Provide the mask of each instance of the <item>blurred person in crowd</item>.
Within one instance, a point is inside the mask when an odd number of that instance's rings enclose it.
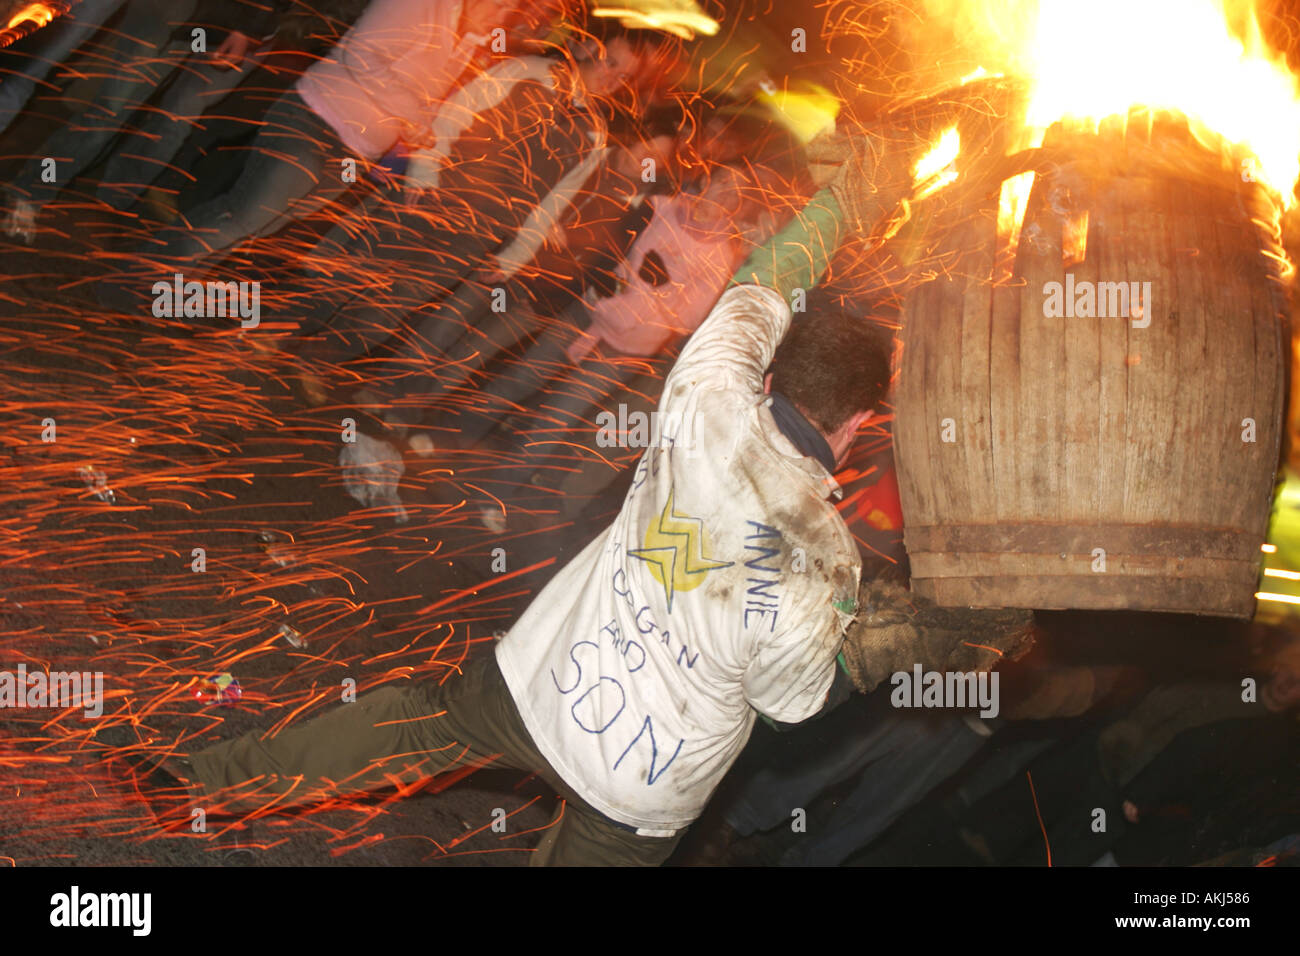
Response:
[[[454,341],[441,348],[446,364],[421,392],[426,401],[465,385],[488,365],[558,321],[577,299],[612,293],[617,287],[611,283],[614,270],[653,215],[649,197],[676,192],[675,155],[680,135],[680,109],[657,108],[641,123],[616,123],[604,149],[595,149],[568,173],[532,211],[509,242],[487,257],[487,267],[467,276],[454,293],[441,301],[396,358],[417,367],[426,355],[426,343]],[[492,292],[503,287],[506,309],[492,309]]]
[[[838,866],[887,830],[902,814],[959,771],[996,739],[1000,750],[995,762],[1014,771],[1057,742],[1049,722],[1113,708],[1131,694],[1137,672],[1123,667],[1056,666],[1040,661],[1044,654],[1038,647],[1026,658],[998,668],[1003,678],[1000,714],[991,718],[974,713],[934,713],[895,709],[889,699],[893,689],[887,685],[849,703],[826,720],[835,722],[835,730],[810,741],[810,730],[780,741],[789,752],[787,759],[772,759],[748,775],[727,800],[721,824],[695,857],[699,862],[737,862],[748,851],[736,841],[789,824],[790,807],[806,807],[805,831],[779,848],[781,865]],[[1009,743],[1008,725],[1024,721],[1042,722],[1043,732],[1018,734],[1016,743]],[[832,808],[819,808],[818,800],[835,787],[837,795]],[[926,671],[936,669],[918,646],[917,657]],[[968,796],[981,786],[970,781],[963,793]]]
[[[545,416],[566,425],[576,421],[592,425],[602,402],[617,384],[626,381],[635,360],[655,357],[696,329],[722,293],[730,276],[755,247],[770,238],[778,226],[770,194],[776,178],[771,170],[724,166],[713,168],[703,189],[653,197],[651,219],[616,270],[616,291],[610,297],[576,302],[559,320],[542,329],[531,346],[522,352],[510,375],[496,375],[479,390],[492,410],[545,405]],[[506,441],[529,430],[531,423],[512,415],[502,421],[490,411],[460,423],[460,442],[473,445],[492,431]],[[484,516],[490,527],[503,529],[504,514],[491,508]],[[515,479],[527,486],[535,480],[526,468]]]
[[[518,0],[373,0],[332,52],[311,67],[267,113],[238,180],[226,192],[187,212],[188,228],[166,230],[153,248],[143,247],[140,254],[177,265],[219,255],[248,237],[268,234],[320,207],[347,190],[368,165],[382,158],[401,139],[418,140],[428,133],[434,115],[476,57],[484,55],[491,31],[508,23]]]
[[[205,112],[211,110],[256,75],[262,83],[254,95],[264,98],[277,86],[282,93],[292,81],[294,71],[309,68],[311,60],[327,52],[339,39],[336,31],[354,24],[370,0],[322,0],[307,7],[304,0],[281,0],[254,17],[210,55],[197,54],[189,58],[168,85],[141,112],[108,158],[98,189],[99,196],[119,211],[129,208],[175,158]]]
[[[32,152],[20,176],[10,186],[12,205],[5,223],[5,233],[32,241],[41,207],[58,196],[59,192],[94,162],[140,106],[178,69],[200,40],[209,53],[201,54],[216,65],[241,58],[252,43],[243,30],[270,35],[288,3],[253,5],[234,0],[127,0],[122,18],[113,29],[102,54],[105,76],[92,102]]]
[[[414,152],[398,195],[376,195],[322,241],[310,258],[317,273],[347,271],[355,281],[310,282],[314,306],[308,318],[309,340],[303,345],[305,392],[313,402],[324,398],[324,383],[316,384],[328,365],[353,360],[392,339],[405,345],[406,375],[420,375],[428,355],[438,356],[477,320],[475,311],[439,303],[487,263],[501,282],[533,256],[603,160],[607,130],[597,102],[633,82],[648,63],[647,51],[660,42],[656,35],[609,31],[600,56],[580,61],[575,70],[565,57],[524,56],[503,60],[457,90],[433,120],[432,145]],[[430,317],[419,322],[409,318],[439,302]]]
[[[510,365],[518,370],[492,376],[478,391],[477,413],[459,417],[457,439],[462,446],[476,445],[492,431],[503,433],[527,428],[516,420],[500,419],[544,389],[547,414],[579,418],[595,409],[614,384],[629,377],[623,367],[629,359],[661,355],[670,341],[686,336],[699,325],[755,242],[771,236],[775,221],[763,187],[746,178],[755,171],[722,166],[714,171],[702,191],[653,196],[653,215],[618,268],[618,293],[590,304],[580,299],[550,322],[525,308],[500,314],[493,326],[521,338],[532,333],[535,338]],[[451,375],[438,374],[433,400],[452,384],[464,383],[469,374],[457,360],[482,345],[484,337],[476,334],[464,338],[449,355]],[[410,387],[398,391],[411,400],[387,413],[389,423],[403,430],[402,416],[423,420],[431,397]],[[424,326],[435,336],[456,330],[441,307]],[[527,466],[515,474],[499,469],[493,483],[526,485],[533,479]],[[490,528],[503,528],[504,513],[490,508],[482,516]],[[426,455],[433,450],[432,441],[417,435],[412,447]],[[592,356],[598,338],[607,342],[605,355]],[[445,424],[445,414],[434,408],[435,423]],[[486,309],[476,314],[488,320],[494,314]]]
[[[611,297],[574,302],[567,322],[558,323],[521,357],[524,364],[535,368],[541,383],[521,381],[488,383],[487,391],[519,401],[561,376],[559,362],[576,363],[593,354],[601,343],[616,354],[653,357],[673,338],[693,331],[707,314],[742,261],[755,247],[749,243],[771,237],[772,231],[766,209],[743,194],[743,172],[725,166],[717,170],[704,191],[654,196],[650,201],[652,216],[616,270],[616,291]]]
[[[1190,729],[1180,734],[1121,791],[1123,820],[1110,851],[1117,866],[1185,866],[1198,863],[1246,844],[1264,847],[1300,828],[1300,725],[1291,706],[1288,712],[1269,712],[1260,719],[1219,721]],[[1285,843],[1274,851],[1285,855]]]

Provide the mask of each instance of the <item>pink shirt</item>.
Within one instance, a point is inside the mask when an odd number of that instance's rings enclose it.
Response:
[[[459,36],[462,0],[374,0],[334,49],[304,73],[296,88],[305,103],[332,126],[343,142],[358,155],[372,161],[381,157],[402,137],[416,138],[428,132],[434,114],[465,68],[481,38]]]

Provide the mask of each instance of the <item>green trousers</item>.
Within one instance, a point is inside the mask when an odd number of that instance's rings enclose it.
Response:
[[[210,812],[244,813],[297,807],[345,794],[411,785],[444,771],[483,763],[535,773],[566,800],[529,860],[532,865],[573,866],[602,865],[659,865],[670,855],[685,831],[668,838],[644,836],[597,813],[561,779],[537,749],[524,725],[492,652],[467,662],[461,675],[373,691],[318,717],[268,737],[255,731],[188,756],[196,782],[195,806],[207,806]]]

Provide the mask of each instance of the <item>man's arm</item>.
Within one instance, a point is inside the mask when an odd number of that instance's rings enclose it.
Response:
[[[823,190],[782,230],[743,264],[712,311],[688,342],[664,386],[666,401],[683,388],[713,387],[740,390],[756,395],[762,393],[762,378],[792,319],[790,300],[795,288],[812,288],[825,272],[839,236],[840,206],[828,190]]]
[[[843,624],[825,589],[813,586],[798,586],[801,575],[788,575],[781,608],[770,627],[760,623],[752,636],[752,655],[742,675],[742,689],[747,703],[770,721],[782,724],[798,724],[816,716],[824,709],[835,687],[836,675],[842,671],[836,657],[842,645]]]
[[[844,664],[842,656],[838,656],[836,668],[830,689],[820,710],[816,713],[802,721],[788,723],[775,720],[761,713],[760,718],[777,732],[789,732],[820,719],[848,700],[855,688]]]
[[[664,385],[662,408],[667,410],[686,395],[699,389],[713,389],[757,396],[762,393],[763,376],[791,322],[790,307],[775,290],[759,286],[746,285],[731,288],[724,293],[700,327],[688,341]]]
[[[817,193],[789,224],[749,257],[731,281],[731,285],[750,284],[760,285],[777,290],[787,302],[791,300],[795,289],[810,289],[819,283],[841,238],[843,216],[840,206],[830,189],[826,188]]]

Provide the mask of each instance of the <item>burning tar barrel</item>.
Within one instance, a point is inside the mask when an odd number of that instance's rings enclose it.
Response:
[[[1289,270],[1278,242],[1274,199],[1250,175],[1250,160],[1200,144],[1180,122],[1134,113],[1128,122],[1109,120],[1096,133],[1053,127],[1029,162],[1034,169],[1018,229],[1008,211],[1029,175],[1006,180],[981,199],[966,201],[937,240],[938,276],[911,289],[905,303],[894,429],[906,536],[915,592],[948,606],[1159,610],[1250,617],[1279,458],[1290,348],[1285,289]]]

